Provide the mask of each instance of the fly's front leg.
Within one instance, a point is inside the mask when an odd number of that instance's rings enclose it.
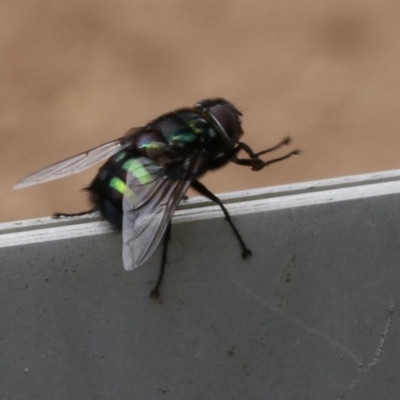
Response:
[[[196,180],[192,182],[191,187],[199,193],[203,195],[211,200],[217,204],[218,204],[224,214],[227,221],[231,227],[240,245],[242,252],[242,258],[246,259],[248,257],[252,255],[251,250],[247,247],[238,230],[234,224],[228,211],[223,204],[220,199],[207,189],[203,184]]]
[[[281,157],[265,161],[258,157],[259,156],[278,149],[281,147],[290,143],[291,139],[289,136],[275,146],[267,149],[260,152],[255,153],[246,143],[240,142],[237,147],[244,151],[248,154],[249,158],[244,159],[235,157],[231,160],[235,163],[239,165],[250,166],[254,171],[258,171],[269,165],[286,159],[294,155],[298,155],[302,152],[299,150],[295,150]]]
[[[282,147],[283,146],[290,144],[290,143],[292,139],[288,136],[276,145],[272,147],[257,153],[254,153],[252,149],[246,144],[239,141],[239,145],[241,148],[243,150],[252,158],[274,151]]]

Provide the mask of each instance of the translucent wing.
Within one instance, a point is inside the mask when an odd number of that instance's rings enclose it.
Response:
[[[119,139],[106,143],[94,148],[63,160],[39,170],[29,175],[23,179],[14,186],[14,189],[18,189],[54,180],[80,172],[88,168],[104,159],[108,158],[124,148],[130,145],[131,143],[120,137]]]
[[[128,172],[127,183],[127,189],[124,195],[123,204],[123,261],[125,270],[131,270],[143,264],[152,255],[159,243],[168,225],[177,206],[191,183],[195,179],[203,161],[199,156],[189,159],[181,166],[166,171],[154,161],[146,158],[137,159],[148,173],[147,179],[142,182],[137,178],[143,173],[139,169]]]

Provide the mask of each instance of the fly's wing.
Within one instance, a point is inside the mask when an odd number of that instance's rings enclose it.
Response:
[[[163,168],[153,160],[145,158],[138,158],[140,165],[128,172],[127,177],[127,187],[123,200],[123,262],[125,270],[131,270],[143,264],[152,255],[159,243],[167,227],[178,204],[201,168],[202,162],[201,157],[195,156],[185,161],[182,165],[168,170],[167,175]],[[142,166],[146,172],[143,174]]]
[[[29,175],[23,179],[14,186],[14,189],[18,189],[35,185],[57,179],[80,172],[90,167],[104,159],[108,158],[131,144],[131,143],[120,137],[119,139],[106,143],[94,148],[63,160],[39,170]]]

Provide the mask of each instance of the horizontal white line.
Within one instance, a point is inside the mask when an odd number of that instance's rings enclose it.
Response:
[[[396,194],[400,193],[400,170],[361,175],[288,185],[265,188],[224,194],[220,196],[232,215],[243,215],[292,208],[347,201],[358,199]],[[104,221],[99,220],[99,216],[93,215],[84,217],[68,218],[53,221],[50,217],[0,224],[0,248],[51,241],[103,234],[112,232],[112,228]],[[221,217],[222,213],[217,205],[201,198],[193,198],[183,203],[176,212],[173,219],[174,223],[179,223]]]

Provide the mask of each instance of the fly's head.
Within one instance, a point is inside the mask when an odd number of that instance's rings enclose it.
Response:
[[[222,98],[215,98],[213,99],[207,99],[199,101],[195,106],[196,109],[200,109],[207,119],[214,127],[217,132],[218,138],[219,139],[222,151],[228,151],[235,147],[243,133],[240,116],[241,118],[242,114],[233,104]]]

